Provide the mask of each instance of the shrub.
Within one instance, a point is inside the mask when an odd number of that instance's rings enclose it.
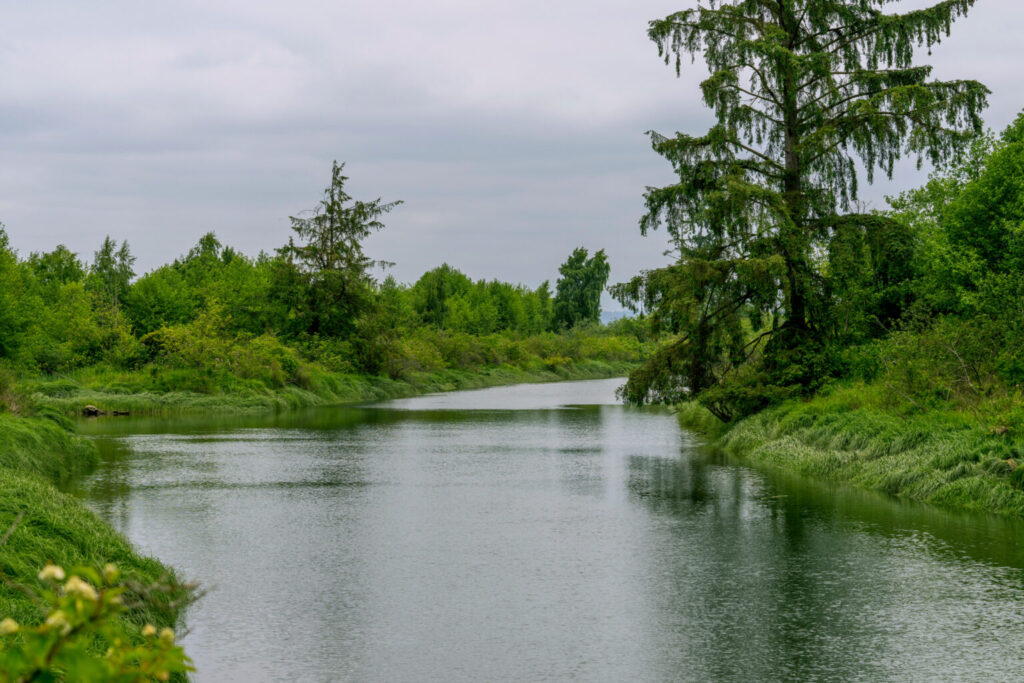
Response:
[[[45,616],[37,625],[21,625],[9,616],[0,619],[0,681],[74,681],[78,683],[117,681],[168,681],[172,674],[181,676],[194,670],[182,647],[176,644],[174,631],[165,627],[158,633],[154,625],[145,625],[137,634],[130,631],[121,616],[127,613],[136,602],[151,600],[154,593],[172,591],[177,587],[167,585],[141,586],[120,579],[120,573],[114,565],[109,564],[101,571],[85,567],[74,568],[65,578],[64,568],[49,564],[38,574],[43,586],[32,595]]]
[[[393,379],[408,378],[412,373],[421,372],[433,372],[445,369],[445,360],[437,347],[432,340],[421,335],[399,342],[385,360],[385,372]]]

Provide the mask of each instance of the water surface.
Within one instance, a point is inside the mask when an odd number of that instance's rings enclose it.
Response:
[[[272,418],[89,421],[81,429],[99,437],[104,465],[78,491],[99,514],[144,549],[212,590],[188,615],[187,649],[196,661],[199,681],[335,681],[1018,680],[1024,677],[1024,557],[1020,524],[987,516],[954,513],[746,468],[710,454],[665,411],[629,409],[615,403],[615,380],[511,387],[422,397],[359,408],[332,408]]]

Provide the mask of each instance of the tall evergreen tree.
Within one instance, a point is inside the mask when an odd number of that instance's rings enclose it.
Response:
[[[292,229],[303,243],[297,245],[293,237],[285,249],[307,269],[314,272],[336,271],[349,273],[355,278],[362,278],[376,262],[366,257],[362,248],[362,241],[372,233],[383,229],[384,225],[378,218],[403,203],[399,201],[385,203],[379,198],[368,202],[355,200],[343,189],[348,177],[343,175],[344,165],[334,161],[332,168],[331,184],[325,189],[323,198],[316,208],[301,215],[291,217]]]
[[[706,4],[651,22],[649,35],[666,61],[681,71],[683,56],[703,56],[711,74],[701,85],[704,102],[713,110],[717,123],[702,136],[650,134],[654,149],[673,165],[679,182],[648,190],[641,232],[666,227],[679,254],[671,272],[648,276],[618,291],[622,298],[633,303],[645,298],[675,310],[681,336],[678,342],[632,379],[626,393],[633,400],[665,399],[717,385],[758,352],[781,384],[806,385],[815,373],[812,350],[831,334],[833,313],[821,261],[834,237],[852,232],[869,238],[886,219],[856,209],[859,161],[870,182],[878,170],[891,177],[896,160],[907,154],[938,165],[958,154],[979,130],[988,90],[977,81],[932,81],[930,67],[913,64],[914,48],[935,46],[975,0],[947,0],[925,9],[898,14],[884,11],[894,0],[711,0]],[[763,332],[755,344],[741,333],[744,316]]]
[[[365,238],[384,227],[379,218],[399,205],[401,201],[384,203],[380,198],[368,202],[355,200],[345,191],[344,184],[348,177],[343,175],[344,165],[334,161],[332,168],[332,178],[318,207],[302,215],[291,217],[292,229],[300,242],[293,237],[281,251],[281,255],[296,265],[309,279],[309,333],[346,336],[353,331],[357,319],[370,303],[373,280],[369,275],[369,268],[387,263],[370,260],[363,252],[362,243]]]

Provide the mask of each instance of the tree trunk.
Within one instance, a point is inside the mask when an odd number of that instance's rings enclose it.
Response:
[[[785,156],[785,170],[783,182],[784,198],[788,215],[780,229],[781,246],[786,263],[788,285],[787,300],[787,318],[783,328],[799,333],[787,336],[786,346],[790,346],[808,328],[804,271],[805,245],[805,202],[802,187],[802,166],[798,148],[800,139],[798,93],[798,81],[794,66],[787,56],[783,56],[780,71],[783,75],[782,86]],[[798,21],[788,9],[779,13],[780,26],[790,35],[789,48],[793,47],[799,39]]]

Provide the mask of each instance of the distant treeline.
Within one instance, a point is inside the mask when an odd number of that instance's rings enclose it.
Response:
[[[313,361],[332,371],[400,376],[404,373],[508,363],[531,354],[543,359],[566,356],[565,348],[553,342],[526,350],[508,344],[583,327],[600,328],[600,298],[610,270],[604,252],[576,249],[561,267],[554,292],[547,281],[535,288],[491,280],[474,280],[446,263],[428,272],[410,286],[388,277],[380,282],[370,274],[376,264],[363,254],[361,243],[370,232],[384,227],[378,218],[397,204],[355,201],[345,193],[342,166],[336,164],[322,203],[314,210],[292,218],[293,237],[277,251],[252,258],[222,243],[210,232],[183,256],[136,279],[130,245],[106,237],[88,264],[64,246],[19,259],[0,225],[0,365],[24,373],[64,373],[96,364],[133,371],[150,364],[263,375],[274,370],[288,382],[303,361]]]

